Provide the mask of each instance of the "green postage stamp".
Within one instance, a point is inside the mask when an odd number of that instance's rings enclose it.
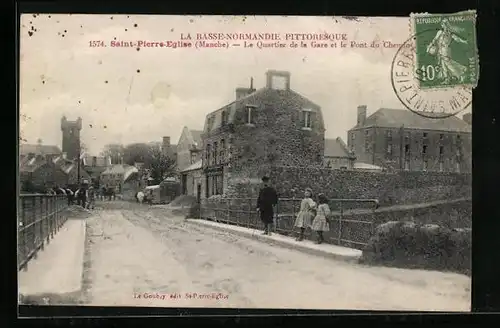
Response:
[[[476,10],[470,10],[451,14],[412,14],[410,22],[416,50],[415,63],[416,76],[422,89],[463,86],[474,88],[478,83],[479,62],[476,38]]]

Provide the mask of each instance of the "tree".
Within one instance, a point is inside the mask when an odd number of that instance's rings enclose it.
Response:
[[[153,144],[148,146],[149,150],[148,155],[146,159],[145,165],[150,169],[151,176],[154,180],[154,182],[158,184],[162,181],[167,177],[172,175],[175,171],[175,160],[162,152],[161,145]]]
[[[107,157],[108,155],[111,159],[111,163],[115,164],[120,162],[121,157],[124,156],[124,152],[125,148],[122,144],[109,144],[105,146],[103,151],[101,152],[101,156]]]
[[[133,165],[137,162],[146,163],[148,158],[150,155],[149,146],[144,143],[133,143],[135,144],[130,144],[124,147],[123,152],[123,158],[125,164]]]

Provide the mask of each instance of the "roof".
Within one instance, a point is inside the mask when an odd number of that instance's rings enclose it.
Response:
[[[326,139],[325,137],[325,143],[324,156],[327,157],[350,157],[349,152],[345,144],[342,139],[339,137],[335,139]]]
[[[134,167],[126,164],[114,164],[109,167],[102,173],[103,175],[110,174],[125,174],[129,169],[131,167],[137,170],[138,169]]]
[[[200,160],[192,164],[186,168],[179,172],[187,172],[201,169],[202,167],[202,160]]]
[[[366,163],[360,162],[356,162],[355,164],[354,162],[353,168],[356,170],[363,170],[378,171],[382,171],[382,167]]]
[[[471,133],[471,126],[460,118],[453,116],[443,119],[427,118],[417,114],[409,110],[395,109],[381,108],[371,115],[367,117],[363,126],[355,126],[354,128],[370,127],[372,126],[392,128],[400,128],[402,127],[412,129],[431,130],[455,132]]]
[[[27,155],[30,153],[32,153],[36,155],[42,155],[61,154],[61,150],[56,146],[52,145],[48,145],[28,144],[21,144],[19,148],[19,154],[22,155]]]
[[[269,106],[280,106],[284,103],[282,99],[293,99],[301,101],[304,107],[316,108],[316,109],[320,110],[320,106],[314,103],[305,97],[290,89],[284,90],[280,90],[264,87],[248,95],[235,100],[232,102],[210,113],[206,117],[204,131],[209,132],[222,124],[222,115],[215,115],[225,110],[228,110],[227,122],[232,123],[235,117],[236,111],[241,105],[247,104],[251,104],[265,98]],[[213,118],[213,122],[209,122],[209,118]]]

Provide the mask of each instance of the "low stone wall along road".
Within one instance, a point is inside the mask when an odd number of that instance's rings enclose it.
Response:
[[[93,217],[87,219],[88,261],[85,265],[84,277],[88,282],[87,305],[108,306],[201,307],[262,308],[341,309],[441,311],[470,311],[470,278],[458,274],[379,267],[369,267],[308,254],[187,222],[163,206],[152,206],[116,201],[112,202],[99,202]]]

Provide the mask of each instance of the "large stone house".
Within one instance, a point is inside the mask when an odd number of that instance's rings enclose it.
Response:
[[[367,106],[359,106],[357,113],[357,125],[348,131],[348,148],[355,153],[357,161],[395,170],[420,171],[463,172],[471,172],[472,165],[471,150],[471,123],[469,114],[464,115],[463,119],[453,116],[443,119],[433,119],[422,116],[407,110],[381,108],[367,118]]]
[[[253,79],[249,88],[236,88],[235,100],[206,116],[203,134],[203,149],[202,168],[204,175],[202,183],[202,196],[207,197],[226,193],[232,184],[243,179],[257,180],[273,166],[315,166],[319,167],[323,166],[324,150],[324,134],[325,130],[320,106],[291,89],[289,72],[269,70],[266,74],[266,85],[257,91],[253,87]]]

